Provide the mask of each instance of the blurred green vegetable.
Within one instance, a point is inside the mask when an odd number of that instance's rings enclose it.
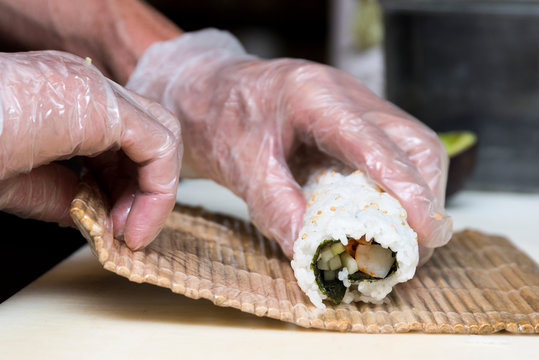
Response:
[[[455,132],[438,133],[438,135],[445,147],[449,157],[452,157],[464,151],[474,145],[477,141],[477,137],[473,132],[467,131],[453,131]]]
[[[374,46],[381,44],[383,40],[383,34],[382,11],[380,6],[377,0],[361,0],[354,20],[354,31],[357,44],[360,50],[365,50]]]

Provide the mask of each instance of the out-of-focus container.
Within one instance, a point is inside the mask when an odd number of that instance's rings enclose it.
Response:
[[[386,95],[388,99],[426,123],[436,131],[473,130],[478,136],[480,145],[475,171],[467,187],[500,190],[539,191],[539,1],[413,0],[381,0],[384,16],[386,79]]]

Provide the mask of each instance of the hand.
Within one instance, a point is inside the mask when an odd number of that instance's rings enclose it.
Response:
[[[306,144],[351,167],[364,170],[368,176],[401,202],[407,211],[410,224],[417,231],[421,246],[431,248],[447,243],[451,234],[452,222],[443,209],[448,159],[441,143],[434,132],[393,105],[377,97],[350,75],[330,67],[295,59],[262,60],[247,55],[233,36],[214,30],[206,30],[197,33],[187,34],[171,41],[154,44],[144,55],[126,86],[160,102],[178,116],[184,129],[187,162],[200,173],[226,186],[246,201],[252,220],[265,235],[278,241],[286,255],[292,257],[292,246],[301,227],[305,204],[300,188],[291,174],[289,164],[300,144]],[[431,252],[423,250],[427,257]]]
[[[111,233],[124,238],[127,244],[134,249],[143,247],[154,239],[174,205],[182,154],[181,132],[178,121],[159,105],[132,93],[105,78],[96,68],[80,58],[66,53],[48,51],[10,54],[0,54],[0,128],[0,209],[16,215],[71,225],[69,210],[79,179],[78,174],[54,161],[78,156],[87,157],[86,163],[109,193],[112,203],[112,210],[107,224]]]

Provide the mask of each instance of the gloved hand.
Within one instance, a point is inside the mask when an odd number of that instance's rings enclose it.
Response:
[[[398,199],[408,212],[408,221],[418,234],[424,259],[432,252],[425,249],[445,244],[450,239],[452,223],[443,208],[448,160],[444,148],[434,132],[393,105],[377,97],[350,75],[333,68],[306,61],[293,59],[263,60],[247,55],[236,39],[227,33],[211,29],[183,35],[173,40],[152,45],[142,57],[126,86],[157,101],[178,115],[183,128],[187,163],[200,173],[227,187],[246,201],[252,220],[263,234],[278,241],[286,254],[291,258],[293,243],[297,237],[306,205],[300,188],[291,174],[288,162],[301,144],[307,144],[353,168],[364,170],[372,180]]]
[[[0,160],[0,209],[17,215],[70,225],[69,210],[79,178],[75,172],[54,161],[78,156],[89,157],[86,166],[95,171],[97,177],[106,188],[112,200],[112,211],[106,225],[111,235],[122,236],[131,248],[140,248],[150,243],[157,234],[174,205],[183,150],[179,122],[167,111],[159,105],[132,93],[105,78],[94,66],[80,58],[66,53],[47,51],[9,54],[0,54]]]

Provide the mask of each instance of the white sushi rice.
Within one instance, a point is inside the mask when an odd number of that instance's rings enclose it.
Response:
[[[397,200],[376,186],[360,171],[348,173],[331,170],[316,171],[304,187],[304,193],[308,203],[299,237],[294,245],[294,255],[292,266],[299,285],[317,308],[325,308],[323,301],[328,297],[319,290],[311,264],[315,253],[320,244],[327,240],[339,240],[345,246],[348,242],[348,237],[358,239],[365,235],[366,241],[374,240],[384,248],[389,248],[396,253],[397,270],[386,278],[374,281],[349,282],[347,268],[340,269],[338,276],[347,289],[342,302],[347,303],[358,301],[381,303],[397,283],[404,282],[412,278],[416,269],[419,257],[418,252],[417,235],[406,222],[407,213]]]

